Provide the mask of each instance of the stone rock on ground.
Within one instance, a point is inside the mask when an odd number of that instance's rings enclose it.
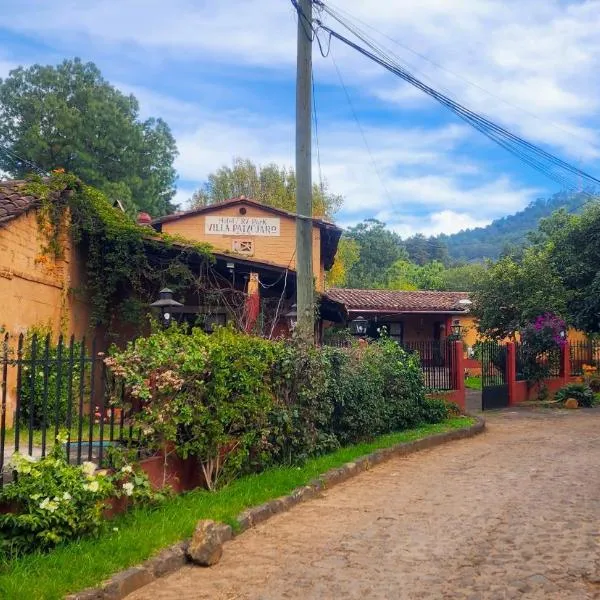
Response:
[[[195,531],[187,549],[187,556],[190,561],[201,566],[210,566],[215,564],[220,560],[223,550],[223,543],[232,538],[232,532],[230,527],[225,525],[216,523],[211,520],[200,520],[197,524]]]
[[[579,405],[577,400],[574,398],[568,398],[565,402],[565,408],[570,409],[577,409]]]

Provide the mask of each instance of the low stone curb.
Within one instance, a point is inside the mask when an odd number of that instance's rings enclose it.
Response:
[[[298,504],[318,496],[323,490],[328,489],[354,476],[394,457],[402,456],[440,445],[447,442],[474,436],[484,431],[486,422],[480,417],[474,417],[477,421],[470,426],[434,435],[410,442],[400,443],[391,447],[379,450],[323,474],[305,486],[296,489],[290,494],[244,511],[237,518],[238,529],[234,532],[228,525],[223,525],[223,540],[227,541],[275,515],[286,511]],[[64,600],[121,600],[138,589],[187,565],[186,550],[189,539],[162,550],[155,556],[141,564],[118,573],[98,587],[85,590],[66,596]]]

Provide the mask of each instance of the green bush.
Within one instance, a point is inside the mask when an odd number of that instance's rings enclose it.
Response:
[[[592,389],[586,384],[572,383],[566,385],[556,392],[555,396],[555,400],[564,403],[569,398],[575,398],[578,402],[579,406],[586,407],[592,407],[595,403],[595,395]]]
[[[117,381],[124,384],[132,406],[137,403],[137,410],[132,417],[132,424],[142,432],[142,443],[153,450],[173,446],[181,456],[193,455],[199,458],[211,488],[216,486],[222,473],[234,478],[242,472],[259,471],[271,465],[300,463],[309,457],[329,452],[340,446],[424,423],[438,422],[448,416],[447,404],[425,400],[424,384],[418,358],[406,352],[392,340],[384,338],[364,348],[357,345],[347,349],[307,346],[298,341],[274,342],[222,328],[209,335],[197,328],[188,332],[175,325],[129,345],[124,351],[114,351],[106,361]]]

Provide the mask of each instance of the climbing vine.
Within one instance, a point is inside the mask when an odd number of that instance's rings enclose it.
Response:
[[[168,284],[176,290],[183,289],[195,281],[197,276],[190,265],[190,259],[199,257],[203,263],[213,260],[209,245],[192,243],[182,238],[160,234],[149,228],[138,225],[113,206],[102,192],[81,182],[77,177],[59,170],[54,172],[48,178],[32,177],[26,184],[24,192],[38,198],[41,203],[38,213],[38,227],[44,239],[40,261],[63,259],[65,255],[65,246],[70,236],[86,265],[85,291],[91,302],[92,321],[94,325],[109,324],[114,306],[121,303],[127,308],[128,314],[140,316],[141,306],[146,304],[148,294],[153,294],[159,286]]]

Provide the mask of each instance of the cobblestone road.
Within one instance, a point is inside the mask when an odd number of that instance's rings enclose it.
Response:
[[[128,600],[178,600],[217,599],[221,600],[334,599],[504,599],[517,598],[555,600],[600,598],[600,411],[547,411],[488,415],[488,431],[480,436],[393,460],[325,492],[323,496],[275,517],[226,545],[222,562],[210,569],[188,567],[131,595]]]

